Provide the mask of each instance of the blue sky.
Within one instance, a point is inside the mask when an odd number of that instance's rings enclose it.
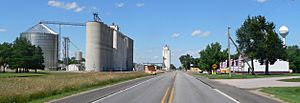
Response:
[[[248,15],[252,16],[261,15],[266,16],[267,20],[272,21],[276,24],[277,32],[280,25],[285,25],[289,27],[290,32],[287,38],[287,45],[300,45],[300,10],[300,4],[299,0],[53,0],[2,0],[0,4],[0,42],[12,42],[21,33],[41,20],[59,21],[84,23],[88,21],[92,20],[92,12],[99,12],[101,19],[107,24],[116,23],[121,27],[121,31],[135,40],[134,53],[134,61],[138,63],[147,62],[162,62],[162,45],[169,44],[172,51],[172,63],[179,67],[179,56],[188,53],[195,57],[199,56],[198,52],[206,47],[206,45],[213,42],[220,42],[225,49],[227,46],[226,34],[227,26],[231,26],[231,33],[233,38],[235,38],[235,31],[243,22]],[[62,35],[70,37],[71,41],[75,43],[83,51],[85,51],[85,28],[81,27],[63,26]],[[71,47],[70,55],[73,56],[76,49]],[[58,32],[57,26],[49,26]]]

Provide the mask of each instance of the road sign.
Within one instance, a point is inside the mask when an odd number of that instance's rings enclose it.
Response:
[[[212,67],[214,69],[215,69],[219,66],[217,64],[213,64]]]

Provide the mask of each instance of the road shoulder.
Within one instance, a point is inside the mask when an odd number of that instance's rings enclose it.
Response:
[[[143,77],[130,80],[122,82],[116,84],[110,85],[87,91],[86,91],[76,94],[59,99],[53,100],[49,102],[51,103],[84,103],[91,102],[104,97],[109,96],[109,95],[114,93],[120,91],[137,84],[139,83],[150,79],[155,77],[157,76],[145,76],[147,77]]]
[[[220,83],[216,81],[210,80],[204,77],[197,76],[193,75],[194,77],[204,83],[212,88],[217,89],[232,97],[238,101],[242,103],[277,103],[281,102],[273,99],[272,99],[261,96],[250,92],[244,89],[242,89],[229,85]]]

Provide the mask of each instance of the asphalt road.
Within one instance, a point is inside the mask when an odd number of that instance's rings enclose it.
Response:
[[[170,72],[172,73],[167,73],[157,77],[149,80],[139,85],[125,91],[113,94],[114,95],[110,96],[94,101],[94,103],[235,103],[234,101],[223,95],[217,91],[211,88],[205,84],[191,76],[186,74],[182,72]]]
[[[87,102],[98,103],[241,103],[275,103],[277,102],[251,93],[237,88],[212,82],[208,80],[203,79],[192,76],[180,71],[173,72],[165,73],[161,75],[153,77],[148,77],[131,81],[101,89],[93,91],[55,101],[53,102],[62,103],[83,103]]]

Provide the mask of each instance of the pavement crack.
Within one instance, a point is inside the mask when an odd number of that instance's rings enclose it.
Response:
[[[208,86],[213,89],[214,89],[216,88],[212,86],[201,79],[197,77],[196,78],[196,79]]]

